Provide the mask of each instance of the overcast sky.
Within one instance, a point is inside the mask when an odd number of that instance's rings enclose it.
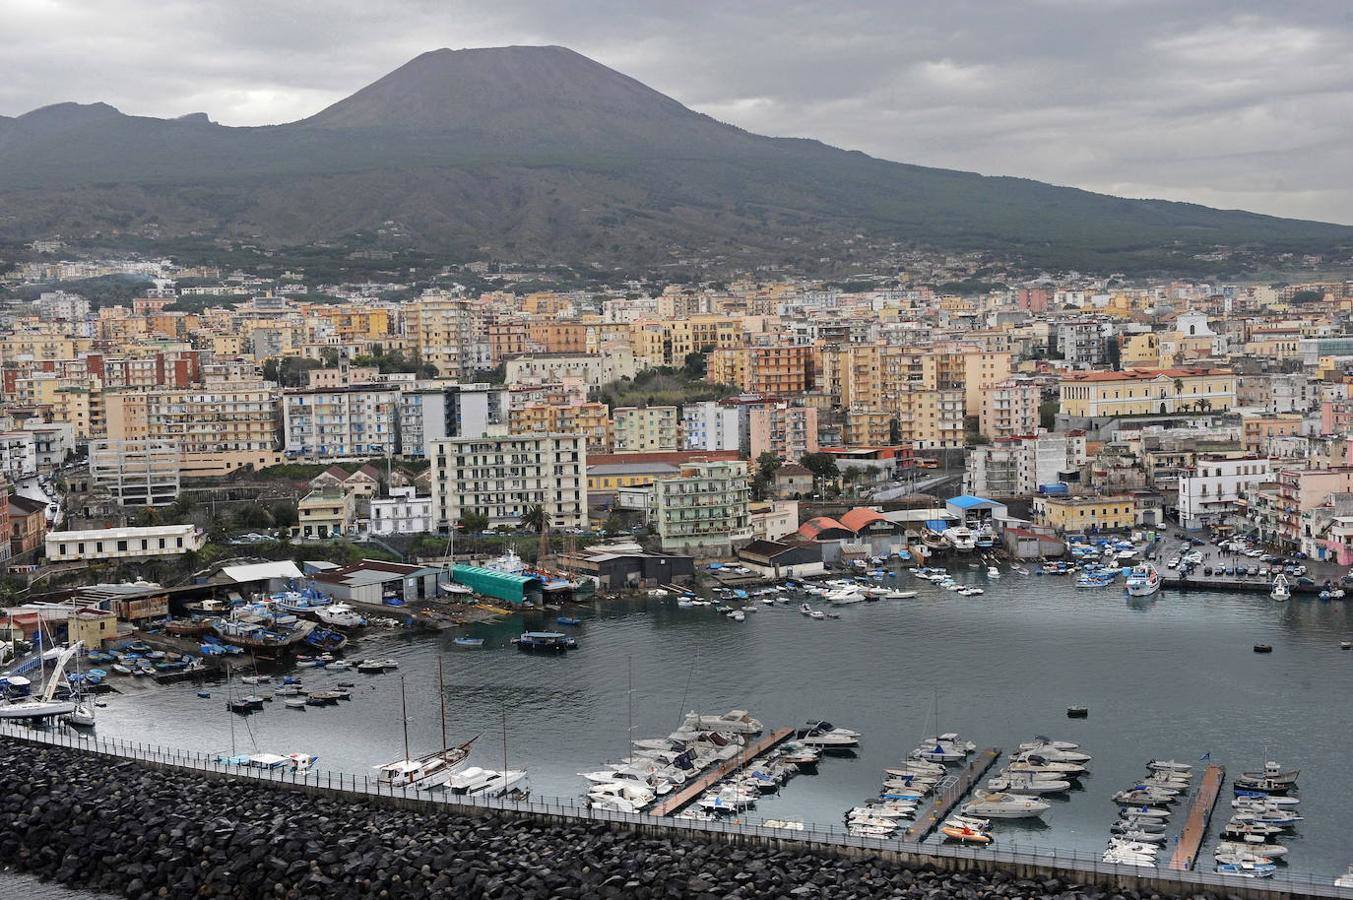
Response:
[[[980,0],[840,2],[553,0],[327,0],[0,0],[0,114],[15,115],[52,102],[102,100],[132,114],[170,116],[199,111],[230,125],[280,123],[312,114],[427,49],[515,44],[564,44],[717,118],[769,135],[810,137],[894,160],[1032,178],[1133,197],[1159,197],[1353,224],[1353,3],[1348,0],[1158,0]]]

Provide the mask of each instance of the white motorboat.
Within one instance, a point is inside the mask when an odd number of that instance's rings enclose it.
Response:
[[[883,599],[910,599],[918,596],[918,591],[908,591],[893,589],[883,593]]]
[[[842,749],[853,748],[859,745],[860,734],[853,730],[836,727],[826,722],[811,723],[799,736],[799,741],[809,747],[825,749]]]
[[[1035,751],[1044,748],[1048,748],[1066,751],[1071,751],[1079,749],[1080,744],[1073,742],[1054,740],[1040,736],[1033,741],[1019,744],[1016,750],[1023,751]]]
[[[1162,761],[1160,760],[1152,760],[1148,762],[1148,768],[1158,771],[1191,772],[1193,767],[1189,764],[1181,763],[1171,760]]]
[[[643,784],[632,782],[613,781],[592,786],[587,793],[588,801],[599,800],[597,801],[623,800],[637,809],[642,809],[653,803],[657,796],[655,791]]]
[[[1022,744],[1013,758],[1025,758],[1034,754],[1047,760],[1064,762],[1083,763],[1091,761],[1092,756],[1077,749],[1064,749],[1051,744],[1038,745]]]
[[[1051,807],[1048,802],[1031,797],[999,792],[991,793],[983,791],[976,791],[972,800],[962,806],[960,810],[961,814],[987,818],[1030,818],[1040,816]]]
[[[1083,766],[1077,763],[1045,760],[1035,754],[1028,757],[1014,760],[1006,769],[1013,773],[1042,773],[1055,774],[1065,777],[1078,777],[1086,773],[1087,769]]]
[[[1291,590],[1284,575],[1278,574],[1275,579],[1270,594],[1271,598],[1277,601],[1285,601],[1291,598]]]
[[[356,611],[353,607],[346,603],[340,602],[314,608],[313,613],[323,624],[333,627],[346,628],[354,628],[361,627],[367,624],[366,618]]]
[[[738,609],[727,612],[726,617],[737,622],[743,622],[746,618],[745,611]]]
[[[96,723],[95,707],[90,703],[77,701],[74,710],[63,718],[69,725],[80,727],[93,727]]]
[[[526,772],[522,770],[508,770],[501,772],[486,770],[487,775],[478,786],[468,789],[464,792],[473,796],[499,796],[513,791],[526,778]]]
[[[956,551],[967,552],[974,550],[976,546],[976,538],[972,531],[962,526],[954,526],[944,530],[940,535],[951,543]]]
[[[1270,795],[1263,797],[1237,797],[1232,800],[1232,807],[1238,809],[1273,809],[1290,808],[1298,806],[1301,802],[1299,798],[1283,796],[1274,796]]]
[[[759,734],[763,729],[762,723],[749,715],[748,711],[735,709],[721,715],[706,715],[698,714],[693,711],[687,714],[682,727],[705,731],[712,731],[736,734]]]
[[[1133,568],[1126,579],[1126,591],[1129,596],[1138,597],[1151,596],[1158,592],[1161,586],[1161,577],[1154,565],[1149,562],[1144,562]]]
[[[958,733],[944,733],[934,737],[926,737],[921,739],[919,746],[932,746],[939,744],[967,753],[975,752],[977,748],[976,744],[971,741],[963,741]]]
[[[1159,832],[1147,832],[1136,829],[1120,829],[1113,831],[1113,835],[1135,843],[1158,844],[1163,844],[1169,839],[1166,834]]]
[[[1335,879],[1334,884],[1336,887],[1353,888],[1353,866],[1349,866],[1344,874]]]
[[[1070,781],[1038,778],[1025,778],[1015,774],[991,778],[987,783],[987,787],[990,791],[1024,795],[1036,795],[1068,792],[1072,786]]]
[[[864,593],[858,589],[853,588],[845,588],[831,592],[826,595],[826,600],[831,603],[837,605],[847,605],[862,602],[866,599]]]
[[[1214,852],[1218,856],[1225,854],[1247,855],[1264,860],[1276,859],[1287,855],[1289,851],[1285,846],[1262,841],[1252,842],[1223,841],[1218,842]]]

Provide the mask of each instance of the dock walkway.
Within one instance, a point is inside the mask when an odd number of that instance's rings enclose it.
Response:
[[[1002,754],[1001,748],[988,748],[978,752],[965,768],[952,777],[952,782],[947,779],[940,784],[948,784],[936,790],[925,809],[919,813],[915,821],[903,836],[902,840],[920,843],[947,818],[953,808],[976,784]]]
[[[743,752],[713,767],[657,804],[649,813],[655,816],[668,816],[680,810],[698,798],[713,785],[745,765],[750,765],[760,756],[777,746],[795,733],[793,728],[781,728],[773,731],[743,748]]]
[[[1184,871],[1192,870],[1196,862],[1197,854],[1206,835],[1209,823],[1224,780],[1224,768],[1217,764],[1210,764],[1206,768],[1197,794],[1191,806],[1182,832],[1168,866],[1171,870]]]

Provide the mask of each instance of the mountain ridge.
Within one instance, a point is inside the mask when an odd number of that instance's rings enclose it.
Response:
[[[1353,245],[1353,228],[1163,200],[1132,200],[1010,176],[993,176],[893,162],[807,138],[764,137],[712,118],[565,47],[516,47],[429,51],[313,115],[282,125],[235,127],[216,124],[203,112],[172,119],[125,115],[108,104],[54,103],[0,123],[0,237],[29,239],[55,233],[113,236],[194,234],[256,239],[280,246],[353,237],[395,222],[404,241],[431,252],[508,256],[539,262],[593,261],[609,265],[652,265],[695,254],[795,263],[820,258],[823,247],[861,233],[873,241],[1008,254],[1037,263],[1118,268],[1162,266],[1227,246],[1265,252],[1342,252]]]

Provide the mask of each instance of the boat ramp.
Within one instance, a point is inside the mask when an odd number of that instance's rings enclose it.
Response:
[[[978,752],[962,770],[947,777],[936,788],[927,806],[918,816],[904,834],[902,840],[915,843],[921,842],[948,817],[953,808],[966,796],[1003,753],[1002,748],[987,748]]]
[[[1199,849],[1207,833],[1208,827],[1224,781],[1224,768],[1217,764],[1211,764],[1205,769],[1199,790],[1189,810],[1184,827],[1168,865],[1171,870],[1188,871],[1194,867]]]
[[[758,758],[785,741],[796,732],[791,728],[776,729],[747,745],[741,753],[711,768],[669,795],[651,809],[651,815],[666,816],[674,814],[700,797],[714,785],[739,769],[752,764]]]

